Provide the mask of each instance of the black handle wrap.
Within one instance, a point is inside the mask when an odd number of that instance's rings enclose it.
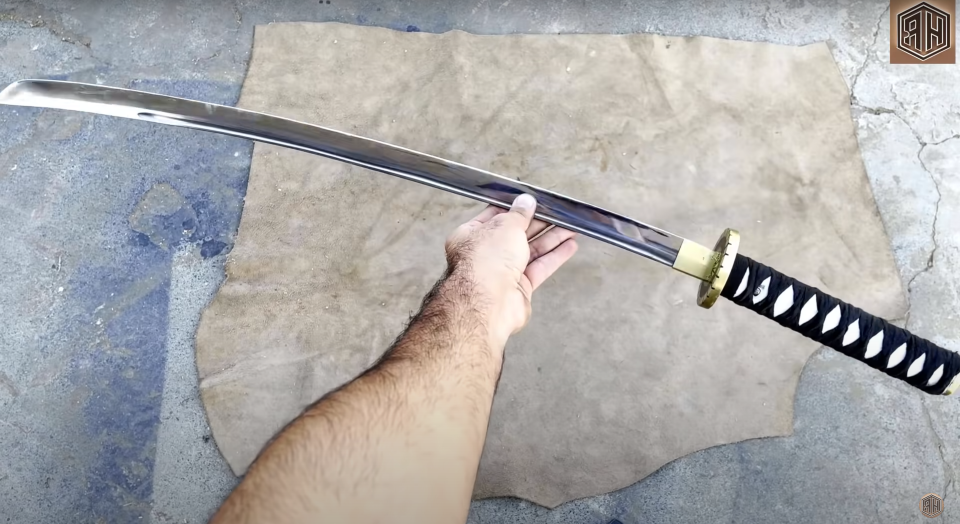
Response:
[[[942,394],[960,372],[960,354],[945,349],[831,296],[742,255],[737,255],[731,273],[721,294],[728,299],[822,344],[832,348],[931,394]]]

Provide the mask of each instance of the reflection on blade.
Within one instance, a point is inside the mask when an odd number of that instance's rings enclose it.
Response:
[[[220,133],[296,149],[410,180],[501,207],[508,207],[515,197],[522,193],[533,194],[538,202],[537,218],[619,247],[669,266],[674,264],[683,239],[666,232],[612,212],[528,184],[447,160],[389,144],[297,121],[231,107],[130,90],[87,84],[41,80],[24,80],[10,85],[0,93],[0,104],[74,110],[135,119]]]

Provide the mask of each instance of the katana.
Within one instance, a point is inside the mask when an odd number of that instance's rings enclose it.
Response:
[[[507,209],[518,194],[527,193],[538,199],[536,218],[626,250],[675,269],[701,281],[697,303],[709,309],[720,296],[931,394],[951,394],[960,387],[960,356],[885,321],[738,253],[740,238],[735,230],[727,229],[712,249],[642,222],[554,192],[470,166],[379,141],[315,125],[243,109],[132,90],[90,84],[43,80],[22,80],[0,91],[0,104],[80,111],[214,132],[295,149],[370,169]]]

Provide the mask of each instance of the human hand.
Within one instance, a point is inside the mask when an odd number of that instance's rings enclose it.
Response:
[[[532,196],[524,194],[517,197],[509,211],[490,206],[473,219],[457,228],[447,239],[445,246],[450,278],[466,286],[464,290],[483,316],[493,342],[502,348],[508,337],[524,327],[530,317],[532,293],[578,250],[574,233],[561,228],[554,228],[528,243],[528,239],[535,237],[547,228],[547,224],[533,218],[537,203]]]

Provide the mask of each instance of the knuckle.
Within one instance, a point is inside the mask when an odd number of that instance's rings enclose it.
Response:
[[[504,213],[487,222],[486,225],[488,230],[494,230],[499,228],[503,226],[508,219],[508,213]]]

